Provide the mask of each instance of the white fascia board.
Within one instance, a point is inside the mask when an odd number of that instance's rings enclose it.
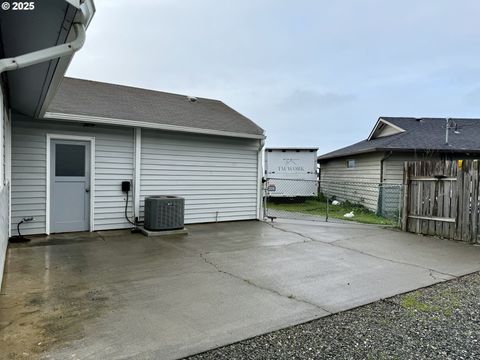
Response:
[[[69,56],[60,58],[57,64],[56,70],[53,76],[49,87],[43,103],[38,114],[37,118],[43,118],[46,111],[57,91],[60,84],[63,79],[67,69],[69,66],[73,57],[73,55]]]
[[[375,125],[371,131],[367,139],[367,140],[371,140],[380,123],[381,118],[380,118],[376,121]]]
[[[85,27],[87,27],[96,11],[96,8],[93,0],[64,0],[74,7],[80,10],[85,21],[81,21],[84,23]]]
[[[310,151],[308,152],[318,151],[319,148],[313,147],[268,147],[270,148],[265,148],[266,151],[272,150],[273,151]]]
[[[84,24],[87,29],[96,11],[96,8],[93,0],[84,0],[80,7],[82,14],[85,20]]]
[[[80,0],[66,0],[66,2],[67,2],[73,6],[77,8],[80,8],[81,2]]]
[[[266,138],[265,135],[250,134],[244,133],[238,133],[226,131],[209,129],[205,129],[190,127],[174,125],[153,123],[149,122],[110,118],[83,115],[79,115],[50,112],[46,112],[44,118],[46,119],[70,121],[101,124],[123,126],[153,129],[168,131],[191,133],[209,135],[231,137],[239,138],[258,139],[262,140]]]
[[[396,129],[400,132],[405,132],[406,130],[392,123],[387,121],[382,118],[379,118],[376,123],[367,140],[371,140],[376,131],[381,124],[385,124],[392,127]]]

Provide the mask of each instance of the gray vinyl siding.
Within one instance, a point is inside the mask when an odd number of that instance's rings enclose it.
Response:
[[[141,164],[141,190],[140,217],[143,218],[143,206],[145,196],[154,195],[170,195],[181,196],[185,198],[185,223],[196,223],[221,221],[255,219],[257,207],[258,163],[258,141],[232,138],[182,134],[148,130],[142,130]]]
[[[384,161],[383,180],[386,183],[403,184],[403,177],[404,163],[405,161],[428,160],[436,160],[440,159],[440,155],[431,155],[431,154],[427,157],[420,154],[410,153],[395,153],[389,157]]]
[[[332,196],[341,201],[348,201],[362,205],[375,212],[378,207],[378,194],[379,196],[378,184],[380,181],[380,173],[382,153],[374,153],[372,154],[359,155],[331,160],[327,162],[323,162],[320,167],[321,180],[320,185],[320,191],[327,195]],[[347,168],[347,160],[355,160],[355,168]]]
[[[400,184],[403,183],[403,177],[404,161],[411,160],[407,157],[409,156],[394,155],[392,157],[384,161],[384,165],[383,180],[386,183]]]
[[[359,155],[331,160],[320,165],[321,179],[327,181],[331,180],[336,181],[350,182],[355,181],[361,182],[378,183],[380,180],[380,162],[383,156],[381,153],[373,153],[371,154]],[[347,168],[346,163],[349,159],[354,159],[357,165],[353,168]]]
[[[33,216],[35,221],[22,225],[23,233],[28,234],[45,233],[46,229],[46,133],[95,137],[95,169],[94,230],[125,228],[129,226],[124,216],[125,196],[121,191],[120,181],[133,179],[134,148],[133,129],[129,128],[100,126],[90,127],[85,127],[80,124],[64,122],[32,120],[24,117],[17,116],[13,119],[12,140],[12,229],[16,229],[16,223],[26,216]],[[132,213],[132,200],[130,196],[129,213]]]

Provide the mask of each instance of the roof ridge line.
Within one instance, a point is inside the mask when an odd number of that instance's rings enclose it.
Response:
[[[142,91],[146,91],[171,95],[188,98],[189,97],[194,97],[198,99],[219,102],[226,104],[221,100],[217,99],[191,95],[185,94],[176,93],[168,91],[158,90],[150,88],[143,88],[139,86],[135,86],[116,83],[110,83],[105,81],[101,81],[89,79],[70,77],[66,75],[62,81],[67,80],[72,80],[76,81],[89,82],[108,86],[112,86],[128,88]]]

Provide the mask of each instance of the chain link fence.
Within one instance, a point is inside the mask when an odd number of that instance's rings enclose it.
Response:
[[[403,185],[397,184],[330,181],[268,178],[265,184],[265,216],[269,218],[288,218],[306,220],[336,222],[351,222],[400,226],[403,195]]]

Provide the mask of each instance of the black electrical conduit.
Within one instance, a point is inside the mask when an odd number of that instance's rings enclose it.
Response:
[[[128,216],[128,212],[129,194],[129,190],[125,190],[126,196],[125,213],[125,217],[128,222],[133,226],[132,232],[140,232],[140,229],[138,229],[138,225],[142,224],[143,222],[138,221],[138,217],[135,217],[133,222]]]
[[[137,224],[136,223],[131,221],[128,216],[127,212],[129,199],[129,192],[127,189],[126,193],[126,197],[125,212],[125,217],[128,222],[132,225],[136,227]]]
[[[19,243],[28,242],[31,240],[30,239],[23,236],[20,231],[20,226],[25,222],[29,222],[34,220],[34,218],[32,217],[26,217],[21,220],[21,221],[17,223],[17,231],[18,235],[10,237],[9,240],[9,242],[14,243]]]

